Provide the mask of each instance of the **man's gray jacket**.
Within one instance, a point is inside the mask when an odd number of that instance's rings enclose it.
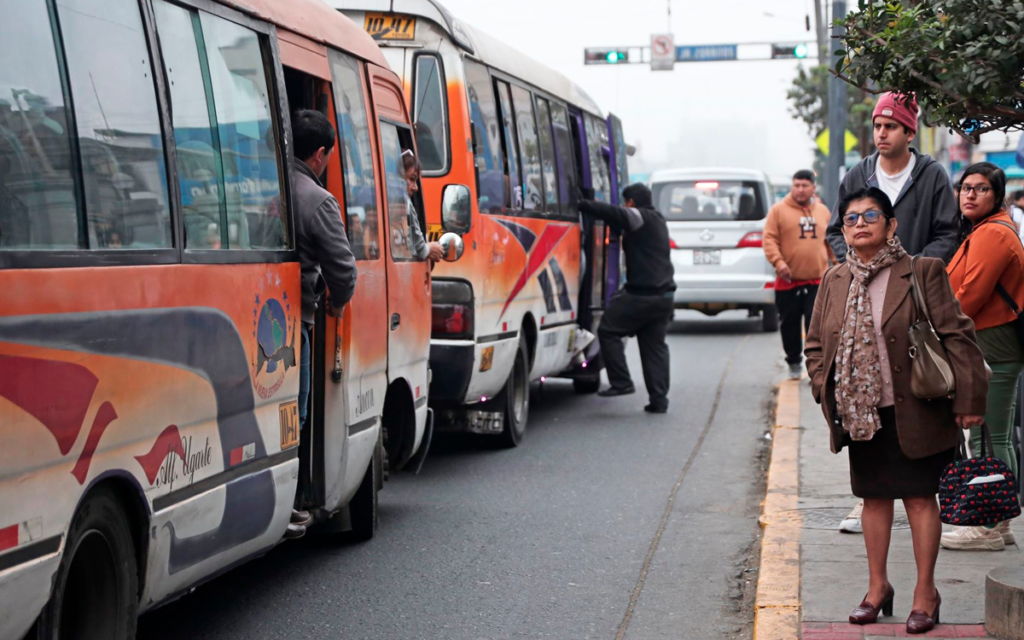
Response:
[[[920,154],[915,148],[910,150],[916,157],[916,163],[911,175],[893,205],[898,226],[896,234],[908,254],[939,258],[946,262],[951,259],[957,247],[957,238],[959,230],[958,209],[949,177],[943,167],[929,156]],[[878,157],[877,152],[862,161],[847,174],[840,185],[838,201],[834,207],[827,231],[827,238],[837,258],[843,262],[848,248],[842,232],[842,222],[839,218],[838,205],[847,195],[870,186],[880,187],[876,176]]]
[[[319,180],[304,162],[297,159],[294,163],[294,196],[297,245],[301,270],[302,300],[302,322],[313,323],[315,311],[325,289],[329,290],[331,306],[340,310],[354,295],[357,277],[355,259],[348,240],[339,205],[331,193],[324,189]]]

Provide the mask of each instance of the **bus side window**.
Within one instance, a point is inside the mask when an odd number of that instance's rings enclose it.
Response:
[[[332,69],[335,107],[337,112],[339,147],[343,172],[344,194],[348,237],[356,260],[375,260],[380,258],[379,233],[379,215],[371,140],[360,63],[351,57],[330,49],[329,55]]]
[[[523,206],[522,182],[520,180],[519,161],[516,142],[515,122],[509,85],[505,82],[497,81],[496,83],[502,115],[501,120],[503,131],[503,148],[505,152],[505,177],[506,181],[505,196],[505,208],[514,211],[521,211]]]
[[[538,138],[532,96],[530,92],[518,86],[512,86],[512,93],[516,116],[517,128],[519,135],[519,156],[522,161],[522,177],[523,211],[544,211],[544,198]]]
[[[558,198],[559,184],[557,176],[557,162],[555,150],[549,103],[545,98],[536,97],[536,109],[538,126],[540,154],[545,197],[545,210],[549,215],[557,217],[559,212],[559,202]]]
[[[0,39],[4,44],[4,54],[0,61],[0,86],[6,87],[8,94],[0,97],[0,250],[36,250],[75,249],[80,247],[78,207],[76,203],[74,168],[69,136],[68,116],[47,5],[42,2],[1,2],[0,7]]]
[[[471,122],[474,134],[474,160],[478,177],[477,191],[478,209],[480,213],[501,213],[504,205],[504,176],[501,134],[493,85],[487,67],[466,59],[464,62]]]
[[[560,210],[563,217],[575,220],[578,216],[578,197],[579,191],[578,178],[572,139],[566,107],[559,103],[553,101],[550,105],[556,146],[556,152],[559,169],[558,174],[560,199],[561,203]]]
[[[411,131],[388,122],[380,121],[380,129],[382,146],[381,153],[384,165],[385,190],[387,195],[389,228],[392,259],[397,262],[406,262],[418,260],[416,253],[418,242],[425,242],[424,230],[424,219],[421,211],[423,202],[417,197],[415,202],[408,194],[406,175],[403,159],[403,150],[412,149],[412,140]]]
[[[417,146],[423,172],[444,172],[448,165],[447,148],[445,81],[442,72],[440,59],[436,54],[423,53],[417,54],[415,66],[414,118]]]
[[[173,124],[187,249],[276,250],[288,248],[287,206],[280,198],[280,159],[273,121],[275,112],[271,102],[260,36],[251,30],[213,15],[181,8],[161,0],[153,0],[172,104]]]

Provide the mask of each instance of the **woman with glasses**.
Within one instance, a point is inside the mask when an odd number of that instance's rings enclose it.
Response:
[[[832,452],[849,449],[852,492],[864,500],[862,523],[868,562],[869,581],[867,595],[849,617],[851,624],[870,624],[893,613],[894,591],[886,573],[895,499],[902,499],[911,527],[918,578],[906,627],[909,633],[926,633],[939,622],[941,601],[934,578],[941,526],[936,495],[941,474],[951,460],[958,441],[957,429],[982,424],[986,395],[986,379],[983,357],[975,342],[972,321],[960,312],[941,260],[921,257],[914,264],[896,236],[897,223],[889,197],[877,187],[852,192],[840,205],[839,212],[848,249],[846,262],[830,269],[822,279],[807,338],[805,354],[813,392],[830,427]],[[910,291],[913,266],[935,328],[947,352],[957,381],[954,399],[922,401],[912,394],[908,330],[919,314]]]
[[[947,267],[951,284],[964,313],[974,321],[978,343],[992,371],[985,416],[993,441],[994,455],[1007,464],[1016,475],[1018,471],[1012,443],[1012,431],[1018,379],[1024,366],[1024,353],[1016,326],[1017,312],[1024,307],[1024,251],[1015,226],[1005,206],[1005,173],[992,163],[982,162],[968,167],[959,184],[959,205],[961,214],[972,229]],[[959,527],[942,535],[941,544],[948,549],[988,550],[999,551],[1016,542],[1007,520],[991,527]],[[981,444],[981,428],[971,431],[972,452],[979,452]]]

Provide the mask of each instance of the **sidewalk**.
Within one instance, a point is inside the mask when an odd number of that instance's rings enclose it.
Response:
[[[849,613],[860,602],[867,588],[867,563],[862,536],[838,533],[838,524],[857,501],[850,493],[848,457],[845,451],[838,455],[830,453],[828,429],[806,381],[786,381],[780,389],[768,490],[762,520],[765,531],[756,608],[755,640],[787,640],[799,637],[810,640],[906,637],[905,622],[910,610],[916,574],[909,526],[899,500],[896,504],[896,515],[889,557],[889,575],[896,591],[895,616],[881,619],[879,624],[862,627],[846,623]],[[984,632],[985,578],[990,569],[1011,564],[1024,565],[1024,553],[1013,545],[1000,552],[940,551],[936,573],[938,587],[943,596],[942,625],[924,637],[988,637]],[[1024,540],[1024,517],[1012,523],[1018,539]]]

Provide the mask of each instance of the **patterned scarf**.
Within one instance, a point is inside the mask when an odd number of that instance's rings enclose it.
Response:
[[[882,383],[879,355],[868,285],[879,272],[894,264],[907,255],[897,238],[894,244],[882,250],[866,265],[852,248],[847,254],[847,264],[853,276],[849,291],[835,373],[837,407],[844,428],[854,441],[867,441],[872,439],[876,431],[882,427],[876,406],[880,400]]]

